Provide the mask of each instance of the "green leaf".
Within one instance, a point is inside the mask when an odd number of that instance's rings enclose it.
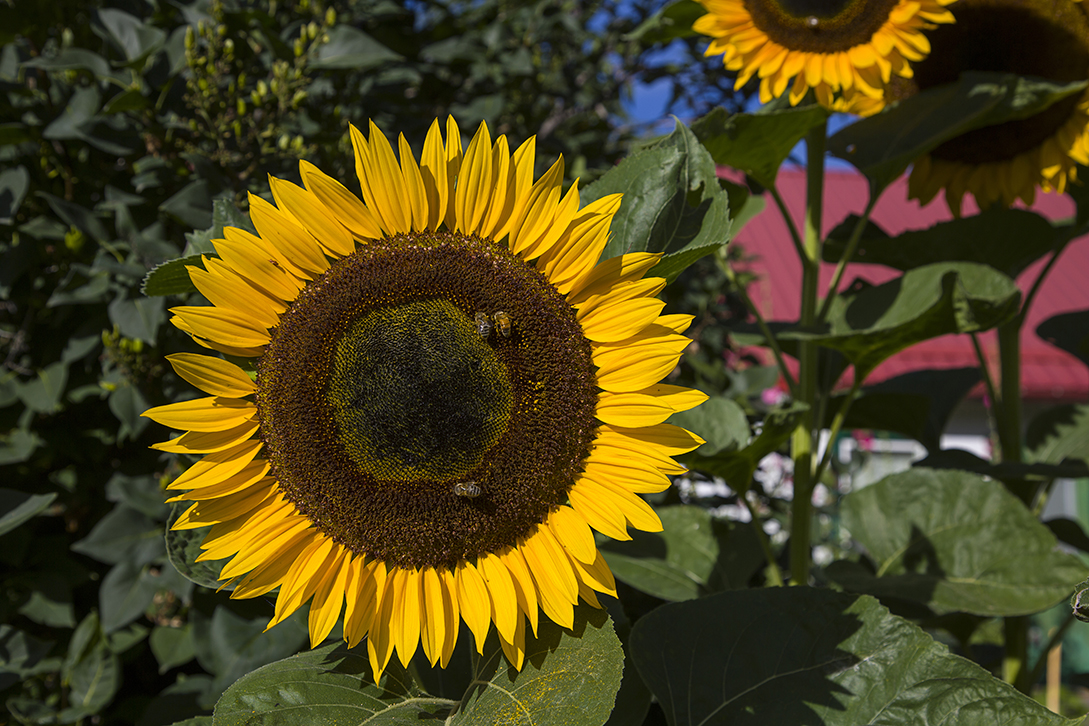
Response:
[[[762,111],[755,113],[730,113],[720,106],[693,123],[692,131],[709,152],[715,163],[724,165],[746,172],[767,188],[773,186],[780,166],[797,144],[811,129],[828,119],[828,112],[821,106],[812,105]]]
[[[113,73],[109,62],[94,52],[81,48],[72,47],[62,49],[53,57],[38,57],[23,63],[23,67],[30,68],[40,68],[46,70],[72,70],[85,69],[90,71],[96,76],[106,78],[111,77]]]
[[[694,453],[700,456],[712,456],[722,452],[735,451],[745,446],[749,441],[751,432],[744,409],[731,399],[716,396],[711,398],[696,408],[670,416],[669,422],[687,429],[701,436],[706,441]]]
[[[45,443],[35,432],[24,429],[15,429],[4,435],[0,435],[0,465],[20,463],[28,460],[37,448]]]
[[[139,19],[121,10],[103,8],[97,12],[98,19],[107,32],[109,38],[125,55],[131,65],[138,64],[164,45],[167,33],[150,23],[145,23]]]
[[[36,195],[44,199],[56,215],[66,224],[76,228],[92,237],[96,242],[103,243],[109,242],[109,235],[102,223],[93,213],[81,206],[44,192],[38,191]]]
[[[693,601],[665,605],[642,617],[634,626],[628,645],[640,673],[659,701],[670,726],[754,726],[802,724],[833,726],[870,724],[885,726],[993,726],[1001,723],[1022,726],[1075,726],[1076,722],[1061,718],[968,660],[951,654],[912,623],[894,616],[872,598],[804,587],[730,591]]]
[[[978,368],[960,368],[913,371],[862,389],[850,408],[842,425],[843,429],[873,429],[903,434],[922,443],[930,452],[940,450],[940,439],[953,410],[982,377]],[[830,427],[833,419],[845,399],[847,394],[831,396],[826,413],[824,428]]]
[[[956,449],[946,449],[930,453],[927,457],[914,463],[913,466],[935,469],[950,469],[968,471],[1010,483],[1023,480],[1029,480],[1040,482],[1056,478],[1078,478],[1089,477],[1089,467],[1085,462],[1066,458],[1060,464],[1013,462],[1002,462],[994,463],[979,457],[967,451]]]
[[[1058,232],[1047,219],[1029,210],[992,207],[976,215],[940,222],[926,229],[906,232],[891,238],[876,224],[868,222],[854,257],[855,262],[883,265],[904,271],[939,262],[972,262],[988,265],[1014,279],[1034,262],[1050,252],[1056,244]],[[824,261],[834,263],[841,259],[858,217],[852,214],[830,233],[822,252]]]
[[[137,439],[149,424],[149,420],[140,415],[149,408],[149,404],[139,389],[127,381],[125,381],[108,394],[108,407],[121,423],[117,437],[118,443],[124,442],[126,438]]]
[[[665,600],[676,601],[696,598],[709,592],[745,587],[752,576],[764,562],[762,550],[751,525],[732,523],[712,516],[705,508],[685,505],[663,507],[656,510],[664,530],[659,533],[632,532],[633,539],[627,542],[609,541],[601,545],[600,549],[616,578],[644,592]]]
[[[62,670],[62,680],[69,686],[69,704],[76,712],[88,715],[98,712],[111,702],[121,683],[121,667],[117,656],[109,649],[107,640],[100,626],[97,614],[93,611],[82,621],[73,634]]]
[[[606,611],[581,605],[575,608],[574,627],[569,631],[542,617],[536,639],[527,631],[525,662],[521,671],[517,671],[504,660],[498,647],[486,648],[473,686],[462,700],[461,708],[450,720],[451,726],[483,724],[517,724],[529,726],[601,725],[608,719],[621,683],[623,651]]]
[[[195,648],[192,636],[192,626],[189,622],[181,627],[156,626],[151,633],[149,641],[152,652],[159,664],[158,672],[162,674],[171,669],[189,662],[195,657]]]
[[[265,666],[245,676],[226,690],[215,709],[215,726],[251,725],[256,717],[263,723],[287,726],[321,726],[337,724],[418,724],[422,719],[442,719],[457,705],[455,701],[430,697],[417,686],[395,659],[387,669],[378,686],[374,685],[365,648],[350,650],[342,643],[321,647]]]
[[[214,239],[223,238],[225,227],[236,227],[256,235],[256,231],[249,217],[238,209],[231,198],[218,197],[213,200],[213,226],[212,235]]]
[[[0,487],[0,535],[6,534],[47,509],[57,497],[56,493],[35,495]]]
[[[62,361],[56,361],[37,371],[37,377],[21,385],[17,390],[17,394],[27,408],[33,411],[43,413],[53,413],[61,409],[60,400],[68,381],[68,366]]]
[[[15,215],[18,211],[29,187],[29,175],[23,164],[15,167],[0,171],[0,225],[9,225],[13,223]]]
[[[47,669],[55,664],[46,659],[54,643],[36,638],[7,624],[0,624],[0,672],[9,672],[25,678],[40,672],[44,665]]]
[[[297,651],[308,642],[308,632],[305,608],[297,612],[266,632],[269,617],[246,619],[218,605],[210,619],[199,611],[191,611],[192,635],[196,657],[202,668],[215,675],[210,690],[200,701],[201,707],[211,707],[217,697],[240,678],[260,667],[283,658]]]
[[[682,38],[698,35],[691,27],[695,21],[707,13],[707,9],[693,0],[679,0],[669,4],[648,18],[623,38],[627,41],[637,41],[646,45],[662,43],[667,43],[677,38]]]
[[[130,476],[116,471],[106,483],[105,494],[107,501],[125,505],[157,521],[165,520],[172,507],[164,502],[164,493],[160,486],[158,477],[154,474]]]
[[[183,224],[196,229],[206,229],[212,224],[212,202],[209,194],[207,182],[202,179],[192,181],[160,205],[159,210],[175,218]]]
[[[778,450],[788,439],[808,407],[804,403],[792,402],[788,407],[771,410],[763,421],[759,434],[747,445],[736,451],[726,452],[707,457],[696,454],[686,454],[682,459],[686,466],[723,478],[732,489],[742,495],[748,490],[754,473],[762,459],[769,454]]]
[[[919,342],[946,334],[975,332],[995,327],[1017,312],[1021,294],[1014,281],[990,267],[972,263],[940,263],[909,270],[901,277],[880,285],[859,287],[836,298],[829,312],[829,331],[815,336],[801,333],[796,337],[816,340],[819,344],[840,351],[856,368],[856,377],[865,378],[876,366],[896,353]]]
[[[656,144],[630,155],[595,182],[582,190],[581,198],[583,205],[610,194],[623,193],[623,200],[611,226],[612,235],[601,257],[605,259],[632,252],[657,252],[665,255],[649,274],[672,281],[692,262],[712,252],[729,240],[731,232],[728,196],[718,183],[714,162],[689,130],[678,121],[674,131]]]
[[[165,301],[161,299],[138,298],[130,299],[117,298],[109,304],[108,311],[110,322],[117,325],[122,335],[128,338],[141,340],[153,346],[156,344],[158,331],[166,318]]]
[[[1089,622],[1089,578],[1077,585],[1074,593],[1071,598],[1070,603],[1074,617],[1082,622]]]
[[[1034,418],[1027,429],[1025,442],[1029,461],[1059,464],[1068,459],[1079,459],[1089,463],[1089,405],[1065,404],[1046,410]]]
[[[1040,338],[1077,357],[1089,366],[1089,310],[1085,310],[1057,315],[1042,322],[1036,329],[1036,333]]]
[[[181,575],[198,585],[214,589],[233,590],[233,586],[222,582],[218,578],[219,573],[228,560],[195,561],[204,552],[199,548],[211,527],[180,530],[172,530],[172,526],[187,506],[174,503],[167,521],[165,535],[165,545],[169,561]]]
[[[890,477],[846,496],[842,503],[843,525],[866,550],[876,565],[875,577],[852,570],[829,568],[827,574],[845,588],[922,603],[939,613],[959,611],[986,616],[1014,616],[1042,611],[1067,597],[1075,584],[1086,577],[1089,570],[1074,556],[1059,551],[1054,535],[1005,487],[968,472],[916,468]]]
[[[103,108],[102,112],[109,115],[131,111],[138,111],[148,107],[149,101],[139,89],[132,88],[122,91],[110,99]]]
[[[87,536],[71,545],[71,549],[105,563],[112,564],[128,561],[138,566],[152,562],[163,554],[163,542],[160,534],[161,526],[140,512],[125,505],[118,505],[99,521]]]
[[[103,579],[98,592],[101,617],[101,627],[105,633],[112,633],[139,618],[152,603],[156,593],[160,588],[161,578],[146,565],[140,565],[126,559],[113,566]]]
[[[172,260],[159,265],[148,272],[143,281],[140,292],[148,296],[187,295],[199,292],[191,280],[187,269],[188,265],[203,268],[202,255],[197,254]]]
[[[828,148],[831,153],[852,163],[881,190],[901,175],[914,160],[948,140],[974,129],[1032,116],[1065,97],[1082,91],[1086,86],[1085,82],[1062,84],[998,73],[968,72],[962,74],[957,82],[927,90],[898,103],[880,113],[847,126],[829,139]]]
[[[328,31],[329,42],[319,46],[312,61],[308,64],[310,68],[324,70],[351,69],[358,72],[393,62],[403,60],[403,56],[393,51],[362,31],[346,24],[340,24]]]

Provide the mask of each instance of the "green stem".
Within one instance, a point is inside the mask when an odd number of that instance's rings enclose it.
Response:
[[[768,564],[768,574],[771,586],[780,587],[784,585],[782,573],[771,549],[767,535],[763,528],[763,522],[758,516],[755,508],[751,506],[747,499],[748,491],[739,495],[738,499],[750,514],[751,522]]]
[[[1000,367],[1000,414],[997,418],[1002,462],[1017,463],[1022,461],[1022,408],[1020,384],[1021,368],[1020,334],[1023,317],[1019,315],[998,327]],[[1027,616],[1005,617],[1004,624],[1005,655],[1003,661],[1003,679],[1025,694],[1031,686],[1027,665],[1029,620]],[[1027,482],[1010,481],[1006,485],[1029,506],[1035,489]]]
[[[810,567],[814,440],[817,387],[817,345],[810,340],[799,343],[798,399],[809,406],[792,436],[793,477],[794,483],[791,526],[791,584],[808,584]],[[802,270],[800,325],[803,329],[811,329],[816,322],[823,194],[824,156],[827,126],[825,121],[807,133],[807,194],[803,246],[800,250]]]
[[[868,202],[862,216],[857,220],[842,256],[838,263],[827,293],[816,318],[821,321],[825,320],[832,304],[835,299],[847,265],[853,258],[861,239],[862,234],[880,194],[874,194],[871,188]]]
[[[786,365],[784,355],[778,342],[758,308],[754,304],[743,285],[738,284],[735,273],[727,262],[717,255],[717,263],[733,287],[741,297],[747,308],[754,316],[760,329],[773,353],[779,372],[788,385],[792,399],[797,397],[797,384]]]
[[[977,333],[972,332],[970,337],[983,379],[985,387],[990,403],[990,409],[988,413],[992,431],[997,431],[1001,403],[990,372],[990,368],[979,341]]]
[[[790,213],[786,205],[775,184],[768,188],[768,189],[788,228],[791,238],[799,257],[804,260],[806,253],[801,237]],[[823,158],[822,160],[822,171],[823,169]]]
[[[1030,686],[1038,682],[1046,666],[1048,655],[1053,648],[1061,642],[1066,632],[1075,619],[1072,611],[1065,616],[1064,621],[1055,629],[1033,668],[1027,682]]]
[[[840,432],[846,416],[861,387],[863,380],[856,372],[855,379],[850,390],[836,413],[831,426],[829,439],[823,455],[814,475],[814,481],[818,483],[830,462],[836,439]]]

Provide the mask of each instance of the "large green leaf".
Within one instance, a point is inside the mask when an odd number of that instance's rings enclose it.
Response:
[[[712,456],[701,456],[697,451],[682,457],[683,463],[693,469],[722,477],[731,488],[743,495],[750,485],[754,473],[763,458],[779,449],[790,436],[808,407],[800,402],[793,402],[786,407],[774,409],[767,414],[761,423],[760,432],[752,441],[738,450],[721,452]]]
[[[1037,482],[1058,478],[1078,478],[1089,477],[1089,467],[1086,462],[1073,459],[1064,459],[1060,463],[1034,462],[992,462],[960,449],[943,449],[929,453],[927,457],[913,463],[913,466],[935,469],[946,469],[967,471],[1010,483],[1027,480]]]
[[[605,611],[581,605],[575,609],[574,625],[570,632],[542,617],[536,638],[527,633],[525,662],[521,671],[516,671],[502,656],[497,646],[486,647],[474,682],[463,698],[459,710],[450,721],[451,726],[474,726],[478,724],[515,724],[523,726],[562,726],[569,724],[600,726],[608,719],[620,687],[624,655],[610,618]]]
[[[215,726],[253,723],[256,717],[264,724],[319,726],[347,723],[363,723],[386,726],[416,724],[422,720],[445,719],[447,724],[518,724],[546,726],[603,724],[609,716],[621,678],[623,653],[606,612],[585,606],[577,608],[572,632],[542,618],[536,638],[527,632],[525,662],[518,672],[503,657],[493,636],[478,662],[474,679],[460,701],[430,696],[417,685],[394,658],[376,687],[364,649],[349,650],[342,644],[325,646],[252,671],[225,691],[215,710]]]
[[[214,726],[240,726],[257,722],[274,726],[332,726],[336,724],[372,724],[376,725],[415,724],[426,718],[437,720],[444,717],[457,705],[456,701],[430,697],[417,686],[395,659],[385,671],[379,685],[374,685],[365,648],[350,650],[343,644],[332,644],[264,666],[245,676],[228,688],[215,706]]]
[[[1028,450],[1028,459],[1033,462],[1056,464],[1062,463],[1067,459],[1078,459],[1089,463],[1089,405],[1065,404],[1047,410],[1035,417],[1028,427],[1025,444]]]
[[[137,66],[153,53],[163,46],[166,41],[166,33],[161,29],[121,10],[104,8],[98,11],[98,20],[106,31],[108,37],[125,55],[130,65]]]
[[[992,328],[1017,313],[1021,292],[1013,280],[988,266],[971,263],[940,263],[909,270],[901,277],[877,286],[865,286],[837,297],[828,315],[829,329],[825,334],[797,336],[815,339],[820,345],[840,351],[854,364],[857,376],[866,377],[873,368],[894,354],[921,341],[947,334],[973,332]]]
[[[637,621],[628,644],[638,669],[661,705],[670,726],[860,726],[864,724],[887,726],[994,726],[1001,723],[1022,726],[1072,726],[1076,723],[1054,714],[968,660],[953,655],[912,623],[894,616],[872,598],[824,590],[796,587],[725,592],[693,601],[664,605]]]
[[[828,146],[831,153],[852,163],[881,190],[903,173],[914,160],[948,140],[974,129],[1034,115],[1056,102],[1085,88],[1086,82],[1063,84],[999,73],[966,72],[954,83],[929,89],[896,104],[881,113],[847,126],[829,139]]]
[[[192,255],[185,257],[179,258],[160,264],[148,272],[143,281],[141,291],[144,295],[151,296],[178,295],[187,295],[198,292],[189,275],[188,267],[195,266],[203,269],[202,255]]]
[[[63,681],[69,686],[69,708],[76,714],[90,715],[98,712],[109,703],[121,685],[121,666],[117,656],[110,650],[106,637],[101,628],[97,614],[93,612],[82,621],[73,634],[61,673]]]
[[[1044,340],[1077,357],[1089,366],[1089,310],[1083,310],[1054,316],[1041,323],[1036,329],[1037,335]]]
[[[0,489],[0,535],[6,534],[45,510],[57,497],[57,493],[43,494],[30,494],[7,489]]]
[[[763,552],[751,525],[730,523],[712,516],[705,508],[685,505],[662,507],[657,510],[664,531],[658,533],[632,532],[633,540],[624,542],[609,541],[601,545],[600,549],[616,578],[642,591],[665,600],[676,601],[696,598],[706,593],[743,587],[764,562]]]
[[[873,575],[847,566],[830,567],[827,574],[847,589],[923,603],[938,613],[958,611],[987,616],[1011,616],[1039,612],[1068,597],[1075,584],[1085,578],[1089,571],[1075,556],[1058,551],[1055,536],[1004,486],[969,472],[917,468],[890,476],[843,498],[842,524],[872,557],[876,570]]]
[[[1004,209],[993,207],[977,215],[939,222],[927,229],[910,231],[891,237],[871,221],[864,230],[854,258],[856,262],[879,264],[903,271],[938,262],[974,262],[988,265],[1014,279],[1031,264],[1051,251],[1056,244],[1058,232],[1047,219],[1031,211],[1020,209]],[[838,262],[844,253],[847,241],[859,218],[852,214],[831,232],[822,250],[823,259],[827,262]]]
[[[978,368],[957,368],[913,371],[862,389],[851,406],[842,424],[843,429],[873,429],[899,433],[919,441],[931,452],[940,449],[940,438],[953,410],[982,377]],[[828,428],[844,401],[846,394],[832,396],[827,408],[824,426]]]
[[[715,163],[732,167],[748,173],[764,186],[773,186],[779,168],[797,144],[812,129],[827,119],[828,113],[822,106],[813,105],[763,110],[756,113],[741,113],[731,114],[722,107],[718,107],[692,124],[692,131],[708,150]]]
[[[730,239],[731,225],[728,196],[718,182],[714,162],[689,129],[678,121],[674,131],[654,145],[633,153],[599,179],[582,190],[581,199],[583,205],[610,194],[623,193],[623,201],[611,224],[611,237],[600,259],[605,259],[632,252],[657,252],[665,255],[649,274],[673,280],[692,262],[710,253]]]

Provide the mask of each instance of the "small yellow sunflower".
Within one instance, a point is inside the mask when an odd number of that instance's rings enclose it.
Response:
[[[1018,199],[1032,205],[1037,187],[1062,192],[1070,181],[1076,180],[1076,164],[1089,164],[1089,91],[1067,97],[1035,116],[975,130],[946,142],[916,162],[909,179],[909,196],[926,205],[944,188],[946,201],[954,215],[960,215],[964,194],[971,193],[981,208],[997,205],[1008,207]],[[898,92],[902,95],[955,81],[964,70],[1006,72],[1064,82],[1082,81],[1089,78],[1089,20],[1083,4],[1074,0],[961,0],[956,6],[957,23],[932,33],[933,54],[917,66],[915,79]]]
[[[911,77],[910,63],[923,59],[931,49],[923,30],[933,28],[935,23],[952,23],[953,15],[944,8],[954,0],[712,0],[698,0],[709,12],[694,22],[693,30],[713,38],[704,55],[711,56],[722,54],[725,68],[739,72],[734,88],[742,88],[754,75],[760,79],[760,99],[763,104],[782,95],[790,85],[789,102],[796,106],[812,87],[819,103],[830,109],[870,115],[884,107],[884,90],[893,75]]]
[[[212,305],[174,307],[172,322],[205,347],[251,361],[255,374],[218,356],[186,353],[167,356],[176,372],[209,396],[150,409],[144,416],[187,433],[154,447],[165,452],[205,455],[167,488],[183,492],[169,501],[192,502],[173,528],[210,527],[201,559],[231,558],[220,577],[235,584],[232,597],[249,599],[279,588],[270,628],[308,602],[311,643],[323,642],[344,611],[344,637],[353,647],[365,637],[375,679],[379,678],[394,650],[405,665],[421,645],[430,663],[447,665],[464,619],[480,651],[493,622],[506,656],[517,669],[523,664],[526,620],[536,633],[539,613],[569,628],[578,598],[597,606],[596,592],[614,594],[614,581],[590,530],[628,540],[627,527],[658,532],[661,522],[638,493],[663,491],[683,468],[670,458],[703,442],[665,419],[706,399],[699,391],[657,383],[678,363],[690,315],[661,315],[663,279],[643,277],[660,256],[636,252],[597,263],[621,198],[614,194],[580,208],[577,184],[562,195],[563,158],[534,182],[534,139],[510,154],[505,136],[493,142],[484,123],[463,153],[457,124],[449,119],[444,143],[437,120],[427,135],[420,164],[401,135],[398,161],[387,139],[372,122],[368,138],[351,128],[362,199],[309,163],[300,163],[305,188],[271,177],[274,205],[251,195],[250,214],[259,236],[231,227],[189,277]]]

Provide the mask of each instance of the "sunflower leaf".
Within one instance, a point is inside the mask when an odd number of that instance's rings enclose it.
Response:
[[[908,231],[891,237],[871,221],[864,231],[853,261],[870,264],[879,264],[903,271],[938,262],[973,262],[988,265],[1009,276],[1015,278],[1034,262],[1053,250],[1058,237],[1065,230],[1058,230],[1042,216],[1028,210],[991,208],[977,215],[940,222],[926,229]],[[851,215],[830,232],[822,251],[823,261],[836,263],[843,257],[848,239],[858,219],[856,215]]]
[[[844,497],[842,508],[843,524],[874,560],[877,575],[836,563],[826,571],[831,578],[848,590],[918,602],[937,612],[965,612],[986,616],[1015,616],[1041,611],[1067,598],[1075,584],[1089,575],[1089,571],[1075,556],[1058,551],[1055,536],[1007,489],[977,475],[963,471],[916,468],[890,477]]]
[[[165,540],[168,559],[181,575],[199,585],[213,589],[233,590],[233,585],[224,583],[219,580],[219,574],[227,560],[196,561],[202,552],[200,547],[209,528],[178,530],[170,529],[184,510],[185,506],[174,504],[166,524]]]
[[[417,686],[396,660],[391,662],[378,685],[374,685],[365,648],[349,649],[342,643],[322,647],[264,666],[244,676],[227,689],[216,705],[214,719],[215,726],[251,725],[256,720],[288,726],[309,726],[341,723],[352,724],[366,723],[376,726],[419,723],[423,719],[442,719],[457,705],[455,701],[430,697]]]
[[[693,0],[677,0],[655,13],[624,37],[624,41],[640,41],[645,44],[667,43],[675,39],[699,35],[692,27],[693,22],[707,13],[707,9]]]
[[[804,138],[808,131],[827,119],[828,113],[822,106],[812,105],[778,109],[751,114],[743,113],[731,114],[720,106],[693,123],[692,131],[709,152],[716,163],[732,167],[749,174],[764,186],[773,186],[779,168],[795,146]]]
[[[831,153],[850,162],[869,178],[879,192],[902,174],[913,161],[951,139],[974,129],[1032,116],[1064,98],[1085,89],[1086,81],[1064,84],[1000,73],[969,72],[962,74],[958,82],[925,90],[890,107],[883,112],[849,125],[829,139],[828,148]]]
[[[0,535],[5,534],[44,511],[57,497],[57,493],[34,495],[7,489],[0,489]]]
[[[990,726],[1001,723],[1029,726],[1075,726],[1078,722],[1061,718],[970,661],[953,655],[914,624],[895,616],[870,597],[802,587],[731,591],[683,603],[666,604],[641,618],[634,627],[628,644],[637,667],[661,705],[670,726],[706,725],[821,724],[825,726],[957,724],[961,726]]]
[[[633,539],[625,542],[609,541],[601,545],[601,551],[616,578],[635,588],[664,600],[677,601],[693,599],[710,592],[744,587],[764,561],[762,549],[750,525],[716,519],[703,507],[680,505],[656,509],[664,530],[659,533],[632,532]]]
[[[674,131],[654,145],[635,152],[580,193],[583,205],[610,194],[623,193],[623,201],[611,225],[612,236],[601,256],[602,260],[633,252],[663,253],[663,257],[649,274],[673,280],[692,263],[727,243],[732,233],[728,193],[718,183],[714,161],[689,129],[677,121]]]
[[[526,632],[525,664],[518,672],[505,660],[493,637],[479,664],[476,679],[462,700],[458,712],[449,720],[450,726],[485,724],[521,724],[537,726],[558,726],[575,723],[587,726],[602,725],[608,719],[620,687],[624,655],[608,613],[582,604],[576,608],[572,630],[565,629],[545,618],[541,619],[536,639]]]
[[[1075,356],[1089,366],[1089,310],[1083,310],[1053,316],[1040,324],[1036,329],[1037,335],[1044,340]]]

